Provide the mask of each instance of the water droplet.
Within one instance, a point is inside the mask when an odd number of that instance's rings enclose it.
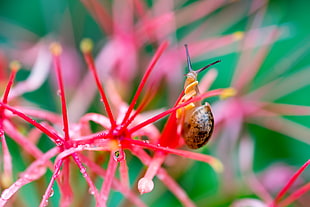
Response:
[[[1,128],[0,132],[0,136],[3,136],[4,134],[4,132]]]
[[[55,142],[57,146],[62,146],[63,144],[61,140],[62,139],[56,139]]]
[[[23,185],[24,178],[20,178],[12,185],[19,186]]]
[[[49,194],[49,197],[52,197],[54,195],[54,191],[52,187]]]
[[[20,180],[24,180],[28,182],[31,181],[32,181],[32,180],[34,176],[29,174],[30,173],[24,173],[20,179]],[[33,173],[34,173],[38,170],[35,169]],[[17,180],[16,184],[19,185],[19,183]]]
[[[123,150],[117,150],[116,152],[115,150],[113,157],[115,161],[119,162],[125,160],[126,158],[125,159],[125,154]]]
[[[95,191],[91,188],[89,188],[88,192],[92,195],[96,194],[95,193]]]
[[[86,168],[84,167],[83,166],[80,170],[80,171],[85,178],[86,175]]]
[[[101,97],[100,100],[101,102],[105,102],[104,101]]]
[[[43,204],[44,207],[48,206],[49,201],[47,200],[49,199],[46,199]]]
[[[60,170],[57,170],[55,173],[55,177],[57,178],[60,174]]]
[[[148,193],[152,191],[154,187],[154,184],[152,180],[147,178],[143,178],[145,177],[141,178],[138,182],[138,189],[141,194]]]
[[[1,199],[6,200],[10,199],[10,198],[12,194],[9,189],[5,189],[2,193],[1,195]]]
[[[61,91],[59,90],[57,90],[57,95],[60,96],[61,96]]]

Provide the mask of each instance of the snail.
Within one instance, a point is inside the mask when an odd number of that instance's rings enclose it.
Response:
[[[207,143],[211,136],[214,128],[214,118],[212,113],[210,104],[206,102],[203,106],[200,101],[196,101],[198,102],[193,102],[177,110],[176,115],[182,126],[182,135],[188,147],[193,149],[197,149],[201,147]],[[186,55],[187,59],[187,66],[189,71],[186,75],[186,80],[184,86],[184,94],[179,103],[177,104],[181,104],[199,95],[197,76],[200,72],[221,61],[218,60],[202,68],[197,70],[193,70],[191,64],[191,60],[189,54],[187,45],[185,44]]]

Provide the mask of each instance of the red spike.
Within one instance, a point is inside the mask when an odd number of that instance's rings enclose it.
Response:
[[[63,130],[65,134],[65,140],[69,140],[69,127],[67,111],[66,105],[66,101],[64,87],[62,75],[61,70],[62,70],[60,60],[60,56],[62,52],[62,49],[60,44],[58,43],[52,43],[50,47],[51,53],[52,51],[54,65],[56,72],[60,94],[62,109],[62,113],[64,129]]]
[[[283,207],[288,206],[293,202],[299,198],[301,196],[307,192],[310,191],[310,182],[308,182],[308,183],[304,185],[294,192],[289,196],[277,205]]]
[[[52,132],[39,123],[34,120],[23,113],[5,104],[0,102],[0,106],[4,108],[5,108],[18,116],[23,119],[37,128],[49,137],[54,140],[55,144],[56,143],[60,141],[63,142],[63,139],[56,134]]]
[[[273,205],[274,206],[276,206],[277,202],[278,204],[280,200],[285,194],[288,190],[293,184],[303,171],[307,168],[310,163],[310,160],[309,160],[299,169],[298,170],[291,178],[285,186],[279,193],[274,200]]]
[[[89,39],[86,39],[82,41],[81,46],[82,51],[84,56],[84,58],[95,79],[97,87],[99,91],[101,97],[104,103],[105,108],[111,124],[111,128],[114,128],[116,125],[116,123],[111,109],[109,104],[105,93],[100,81],[95,64],[91,53],[92,47],[92,45],[88,45],[88,44],[92,44]],[[83,48],[83,44],[85,46],[86,44],[89,48],[87,49]]]
[[[126,122],[130,115],[137,101],[138,97],[139,97],[146,82],[148,78],[159,58],[168,45],[168,42],[163,42],[159,47],[150,63],[150,64],[145,73],[141,81],[130,105],[129,106],[122,123],[123,124]]]
[[[127,121],[123,126],[125,129],[131,122],[132,124],[132,122],[139,113],[149,104],[154,97],[156,93],[155,91],[157,91],[157,87],[155,90],[155,85],[154,87],[150,87],[148,91],[149,92],[146,92],[147,95],[145,96],[141,102],[141,103],[138,107],[135,112]]]
[[[215,89],[217,90],[210,91],[187,101],[172,108],[168,109],[168,110],[161,113],[152,117],[149,119],[135,126],[128,130],[129,133],[132,133],[142,128],[147,125],[152,123],[166,116],[171,113],[175,112],[176,110],[189,104],[193,102],[199,101],[208,97],[217,96],[222,94],[223,90],[224,89]]]
[[[11,72],[7,86],[6,86],[4,94],[2,98],[2,102],[6,104],[8,100],[8,96],[11,88],[15,79],[17,71],[19,70],[20,66],[21,65],[17,62],[15,61],[10,64],[10,66]]]

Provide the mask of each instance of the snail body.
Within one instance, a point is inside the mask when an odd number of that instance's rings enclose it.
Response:
[[[200,106],[196,108],[195,109],[191,114],[189,122],[185,122],[183,126],[183,135],[187,146],[193,149],[196,149],[201,147],[207,143],[211,137],[214,127],[214,119],[209,103],[205,103],[205,105]]]
[[[208,142],[212,134],[214,127],[214,119],[211,108],[210,104],[206,102],[203,106],[200,101],[196,101],[198,102],[193,102],[183,107],[178,109],[176,115],[182,126],[181,133],[183,137],[185,142],[189,148],[196,149],[200,148]],[[197,74],[202,71],[221,61],[216,61],[198,70],[194,71],[191,66],[191,62],[188,50],[187,45],[185,45],[187,59],[187,63],[189,71],[186,75],[186,80],[184,86],[184,94],[179,103],[177,104],[181,104],[199,95],[198,83],[197,78]]]

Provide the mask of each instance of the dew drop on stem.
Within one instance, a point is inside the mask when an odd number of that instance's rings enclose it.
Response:
[[[84,178],[86,175],[86,168],[85,167],[81,167],[80,171]]]
[[[118,150],[114,152],[113,156],[114,160],[118,162],[122,161],[126,159],[125,156],[125,154],[123,150]]]
[[[54,195],[54,191],[52,187],[49,194],[49,197],[52,197]]]
[[[95,191],[91,188],[89,188],[88,192],[92,195],[96,194],[95,193]]]
[[[6,200],[10,199],[10,198],[12,194],[10,191],[10,189],[6,189],[2,192],[1,197],[1,199]]]
[[[49,201],[47,200],[49,199],[46,199],[43,204],[44,207],[48,206]]]

